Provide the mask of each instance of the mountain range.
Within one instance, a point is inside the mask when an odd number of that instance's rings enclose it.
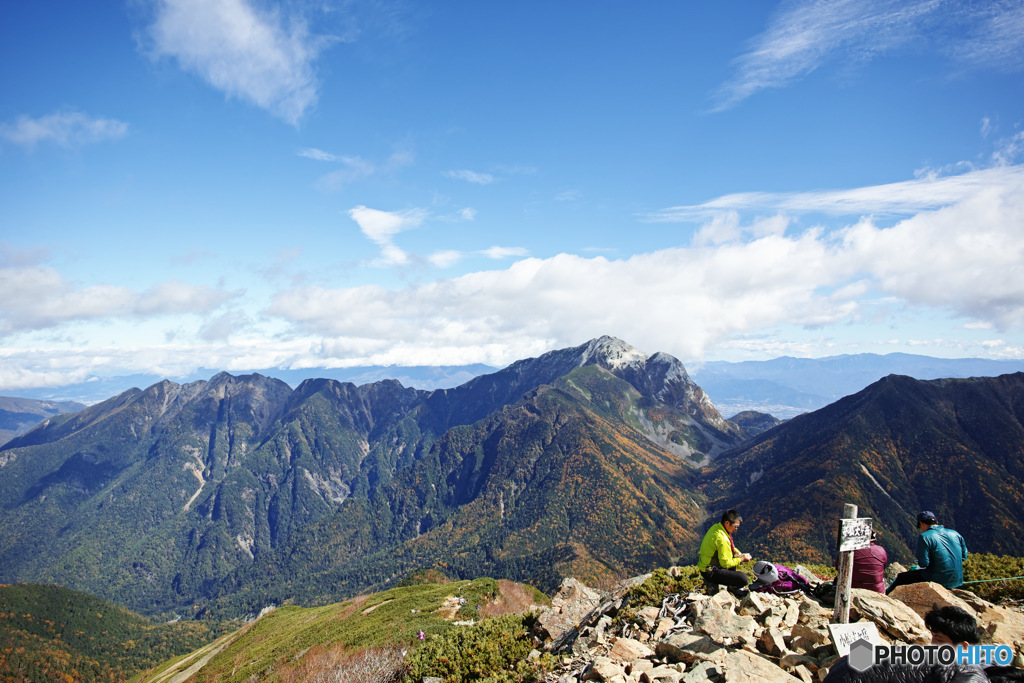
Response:
[[[494,576],[529,581],[548,591],[568,574],[593,582],[641,572],[655,566],[693,563],[702,532],[728,507],[739,507],[748,520],[737,543],[766,557],[831,562],[838,514],[847,501],[873,517],[894,557],[909,558],[914,514],[924,506],[963,531],[972,550],[1024,554],[1024,534],[1003,524],[1023,502],[1024,374],[968,380],[922,381],[893,375],[820,410],[780,423],[769,415],[746,413],[725,420],[678,360],[662,353],[647,355],[615,338],[603,337],[577,347],[554,351],[447,389],[419,390],[390,379],[358,386],[329,379],[306,380],[297,387],[260,375],[227,375],[180,385],[167,381],[126,392],[75,413],[57,415],[0,448],[0,581],[52,582],[84,590],[146,614],[239,616],[273,603],[326,604],[371,588],[387,587],[420,568],[434,568],[454,577]]]
[[[35,400],[31,399],[10,397],[0,397],[0,446],[12,438],[27,431],[48,417],[61,413],[76,412],[85,408],[85,404],[72,401]]]
[[[734,362],[711,361],[697,365],[691,371],[691,375],[709,395],[722,414],[730,415],[744,411],[765,412],[784,419],[821,408],[841,398],[854,393],[893,373],[920,379],[987,377],[1024,371],[1024,360],[1000,360],[973,358],[949,359],[903,353],[880,354],[865,353],[817,358],[780,357],[771,360]]]

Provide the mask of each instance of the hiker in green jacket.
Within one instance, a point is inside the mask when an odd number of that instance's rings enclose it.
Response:
[[[917,542],[917,557],[919,568],[899,574],[885,592],[889,595],[897,586],[923,582],[935,582],[949,589],[958,588],[963,584],[963,562],[969,557],[964,538],[957,532],[939,524],[933,512],[924,510],[917,516],[918,528],[922,532]]]
[[[712,526],[704,536],[699,551],[698,569],[709,588],[713,592],[717,591],[719,585],[726,585],[736,597],[742,597],[748,593],[748,579],[745,573],[733,569],[743,562],[751,560],[752,556],[736,549],[732,536],[743,520],[736,510],[730,509],[723,514],[720,522]]]

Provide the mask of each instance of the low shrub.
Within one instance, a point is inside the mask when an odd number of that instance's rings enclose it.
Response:
[[[534,617],[509,615],[488,620],[471,627],[455,629],[430,639],[409,657],[409,668],[404,680],[409,683],[419,681],[428,676],[440,677],[448,683],[462,683],[472,681],[491,683],[527,683],[539,680],[542,674],[553,667],[554,660],[548,654],[531,659],[529,656],[533,647],[529,633],[534,621]]]

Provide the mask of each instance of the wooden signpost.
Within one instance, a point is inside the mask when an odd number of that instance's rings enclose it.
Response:
[[[871,532],[871,518],[857,518],[857,505],[845,504],[842,518],[840,522],[838,545],[839,550],[837,568],[835,605],[832,622],[842,624],[849,623],[849,613],[853,563],[853,551],[870,546]]]

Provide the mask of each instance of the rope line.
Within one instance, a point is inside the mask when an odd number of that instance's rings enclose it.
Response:
[[[983,580],[969,581],[963,583],[963,585],[973,584],[980,583],[998,581],[1012,580],[1019,579],[1024,579],[1024,576],[1018,576],[1014,577],[1010,577]]]

